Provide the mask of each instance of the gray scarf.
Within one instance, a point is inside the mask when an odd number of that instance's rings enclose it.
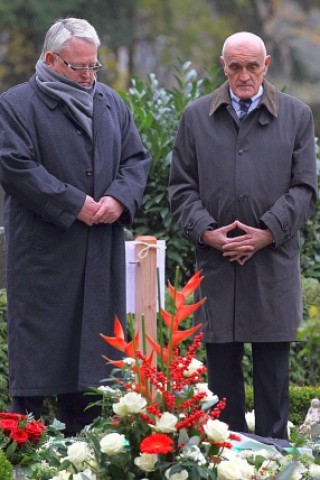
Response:
[[[36,65],[36,81],[39,88],[45,93],[52,98],[62,100],[67,107],[69,111],[78,123],[80,123],[91,139],[93,138],[92,126],[93,110],[93,98],[95,87],[95,83],[90,90],[85,89],[77,83],[59,74],[45,64],[43,60],[39,59]]]

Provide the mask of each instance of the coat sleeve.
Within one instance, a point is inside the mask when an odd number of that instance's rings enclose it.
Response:
[[[291,178],[290,187],[288,191],[278,199],[268,211],[264,213],[260,220],[263,225],[270,229],[273,234],[276,247],[281,245],[288,240],[301,229],[314,210],[317,202],[317,182],[316,161],[315,140],[312,114],[308,106],[304,106],[300,115],[300,120],[293,148]]]
[[[184,235],[195,245],[199,245],[199,240],[203,231],[209,228],[215,228],[217,224],[216,220],[211,216],[201,201],[198,173],[196,148],[192,129],[189,109],[187,109],[183,115],[179,127],[173,151],[169,180],[169,196],[170,206],[173,217],[180,227]]]
[[[0,99],[0,182],[6,193],[13,196],[27,207],[39,215],[44,221],[51,222],[60,228],[65,229],[69,228],[74,221],[84,202],[86,195],[74,186],[63,182],[48,172],[42,164],[36,159],[35,148],[28,129],[32,127],[32,119],[28,118],[28,110],[26,102],[21,109],[21,98],[13,93],[8,95],[4,94]]]
[[[135,213],[141,204],[143,198],[143,194],[147,181],[151,160],[149,152],[144,149],[132,115],[129,109],[119,97],[115,97],[121,131],[121,156],[118,171],[110,186],[106,190],[104,195],[110,195],[122,203],[126,207],[120,219],[123,224],[128,224],[132,223]]]

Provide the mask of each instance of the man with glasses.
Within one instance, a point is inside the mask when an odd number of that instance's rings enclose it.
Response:
[[[7,272],[9,350],[11,411],[23,413],[30,412],[39,418],[44,396],[57,396],[58,418],[65,423],[67,436],[76,434],[100,412],[95,408],[83,411],[93,397],[82,395],[92,386],[99,386],[111,371],[100,356],[109,355],[108,347],[98,334],[112,335],[115,313],[125,324],[125,265],[123,225],[130,224],[141,202],[151,158],[144,149],[130,112],[114,90],[97,81],[96,74],[102,66],[97,57],[100,41],[94,28],[84,19],[67,18],[56,22],[48,30],[35,73],[28,82],[14,87],[0,97],[0,180],[6,194],[5,207],[5,227],[8,251]],[[116,358],[113,350],[110,357]]]

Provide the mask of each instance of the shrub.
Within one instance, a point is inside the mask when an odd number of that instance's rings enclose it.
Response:
[[[307,222],[302,232],[301,241],[301,264],[302,272],[305,277],[310,277],[320,279],[320,196],[317,203],[317,207],[311,218]],[[320,150],[318,140],[316,137],[317,166],[318,174],[318,187],[320,190]]]
[[[304,312],[304,319],[298,331],[298,336],[299,342],[292,345],[291,366],[291,374],[292,380],[295,385],[306,385],[315,386],[320,385],[320,359],[319,355],[320,339],[320,283],[318,279],[312,278],[308,278],[302,277],[303,298]]]
[[[183,237],[178,226],[172,219],[169,208],[168,191],[169,169],[173,145],[181,116],[188,103],[213,90],[218,84],[218,69],[214,68],[206,73],[205,78],[200,79],[196,71],[190,68],[190,61],[177,67],[176,82],[176,87],[169,89],[162,88],[154,74],[149,74],[145,82],[138,78],[133,79],[131,87],[127,92],[120,92],[132,111],[135,121],[145,147],[150,151],[153,160],[151,166],[142,206],[136,216],[133,227],[135,235],[153,235],[157,238],[166,241],[167,246],[166,265],[169,277],[173,277],[176,265],[180,266],[183,279],[189,278],[194,272],[194,260],[193,247],[187,239]]]
[[[13,468],[11,464],[6,458],[5,454],[1,449],[0,451],[0,479],[3,480],[14,480],[13,472]]]
[[[312,398],[320,398],[320,386],[316,387],[301,387],[291,386],[289,390],[290,392],[290,402],[289,419],[295,426],[299,426],[303,423],[311,402]],[[246,389],[246,406],[248,412],[254,409],[253,388],[248,386]]]

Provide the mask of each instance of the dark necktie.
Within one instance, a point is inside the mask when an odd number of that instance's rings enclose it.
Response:
[[[239,101],[240,111],[239,120],[242,121],[243,121],[246,116],[251,105],[252,101],[251,99],[240,99]]]

